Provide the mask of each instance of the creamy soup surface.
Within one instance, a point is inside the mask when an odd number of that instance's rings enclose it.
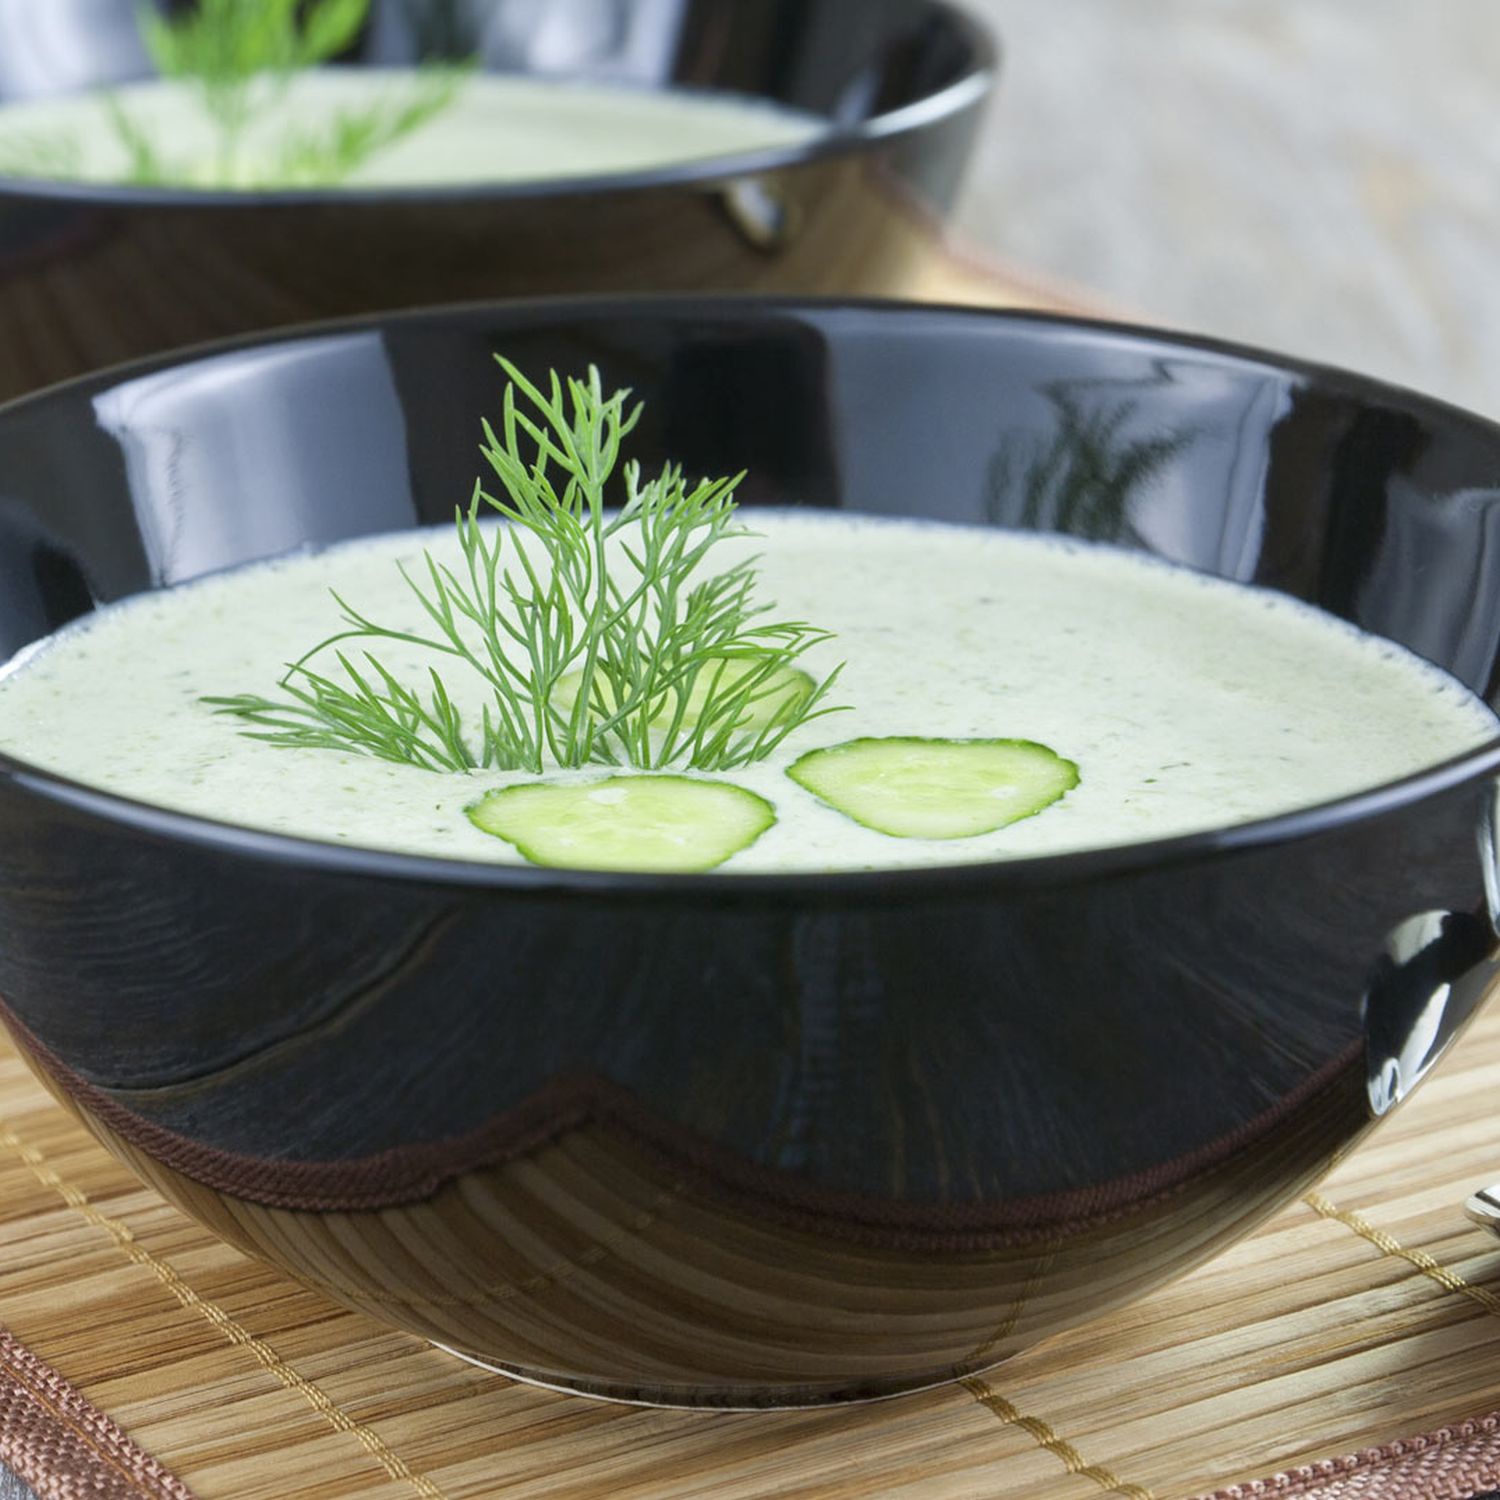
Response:
[[[690,161],[802,145],[829,130],[826,119],[734,95],[582,84],[478,73],[466,79],[447,108],[364,163],[338,185],[359,188],[516,182],[625,173]],[[74,97],[0,107],[0,170],[15,171],[35,157],[31,174],[107,183],[127,180],[129,157],[99,96]],[[259,182],[288,132],[322,126],[344,111],[407,98],[418,85],[411,70],[327,69],[300,74],[246,133],[240,170]],[[214,174],[218,137],[191,86],[169,81],[121,87],[114,96],[174,163],[192,163],[205,182]],[[59,141],[71,142],[64,167],[47,170]]]
[[[1232,824],[1321,802],[1403,776],[1475,747],[1500,732],[1492,711],[1451,678],[1414,656],[1278,594],[1219,581],[1103,546],[967,527],[760,509],[748,516],[760,537],[723,543],[711,556],[720,567],[753,550],[762,557],[760,597],[782,618],[808,619],[837,633],[805,660],[814,673],[847,663],[833,699],[850,709],[800,726],[767,761],[711,777],[758,792],[774,805],[778,822],[721,868],[726,872],[843,870],[991,860],[1120,844]],[[523,863],[513,846],[472,826],[464,808],[489,789],[530,778],[520,772],[435,773],[332,750],[280,748],[250,740],[199,701],[203,695],[273,692],[282,666],[338,628],[329,588],[381,620],[418,629],[422,621],[393,564],[418,562],[423,549],[457,560],[451,528],[381,537],[239,569],[109,607],[52,637],[0,676],[0,748],[25,761],[131,797],[224,821],[344,844],[485,861]],[[1080,783],[1043,812],[988,835],[948,840],[890,838],[831,809],[786,777],[785,767],[806,751],[859,737],[905,735],[1039,740],[1079,766]],[[417,682],[431,658],[382,647],[382,661]],[[614,774],[600,767],[548,775],[564,782]],[[482,689],[465,699],[468,722],[477,721]]]

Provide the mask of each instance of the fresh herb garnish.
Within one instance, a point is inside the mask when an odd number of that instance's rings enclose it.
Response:
[[[486,420],[481,451],[500,484],[496,495],[477,481],[469,504],[455,514],[462,564],[454,569],[426,553],[418,577],[400,569],[431,628],[407,629],[376,622],[335,594],[345,626],[287,668],[279,700],[255,695],[205,699],[216,711],[246,720],[248,736],[282,746],[350,751],[433,770],[574,768],[590,764],[725,770],[764,758],[798,726],[833,710],[825,701],[839,671],[789,692],[792,664],[830,634],[803,622],[761,623],[766,608],[755,603],[756,558],[703,577],[707,555],[722,541],[752,534],[736,520],[736,476],[689,483],[673,463],[648,480],[634,459],[623,464],[624,503],[609,510],[605,491],[642,408],[628,406],[629,390],[604,396],[597,368],[584,380],[551,378],[545,393],[501,358],[508,379],[498,431]],[[463,724],[458,695],[432,665],[420,687],[404,682],[367,648],[357,662],[340,647],[350,641],[400,643],[461,664],[481,680],[485,698],[476,739]],[[482,524],[481,510],[494,510],[508,525]],[[338,669],[310,665],[322,653],[332,653]]]
[[[359,167],[445,110],[456,96],[469,71],[465,67],[427,65],[405,98],[381,98],[359,108],[337,108],[325,126],[292,128],[283,135],[273,167],[267,173],[266,185],[307,186],[334,184],[347,178]]]
[[[281,104],[298,73],[329,60],[355,41],[367,17],[372,0],[200,0],[196,10],[171,18],[143,5],[138,15],[142,37],[161,76],[193,88],[216,136],[209,160],[184,159],[112,91],[100,96],[110,126],[126,158],[125,180],[135,185],[252,188],[324,186],[343,181],[372,158],[437,115],[452,102],[470,70],[466,64],[426,64],[412,84],[358,107],[334,109],[323,122],[290,126],[277,137],[250,140],[251,129]],[[0,140],[0,170],[67,177],[79,175],[83,155],[77,139],[61,133]]]
[[[76,176],[81,168],[82,152],[80,144],[75,137],[62,132],[10,131],[0,138],[0,174],[65,179]]]
[[[163,76],[196,85],[204,109],[218,129],[218,147],[211,177],[216,186],[313,185],[341,181],[380,151],[425,123],[453,100],[465,69],[429,66],[406,97],[377,100],[359,110],[337,110],[327,126],[294,128],[258,168],[245,160],[245,135],[257,112],[272,108],[280,101],[298,72],[325,62],[353,43],[368,16],[369,0],[203,0],[196,11],[173,20],[143,9],[140,20],[146,45]],[[137,181],[171,180],[182,174],[164,165],[160,152],[148,162],[132,151]],[[124,113],[116,103],[117,131]]]

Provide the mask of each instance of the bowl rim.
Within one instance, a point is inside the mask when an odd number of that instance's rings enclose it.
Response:
[[[699,158],[626,172],[505,182],[259,189],[161,187],[0,174],[0,205],[13,198],[102,207],[236,210],[264,208],[446,204],[479,201],[487,203],[581,196],[612,196],[663,188],[702,186],[856,156],[879,143],[909,136],[984,104],[999,77],[1003,53],[997,34],[982,18],[953,0],[922,0],[960,33],[970,48],[970,62],[961,75],[934,92],[850,126],[837,125],[801,143]],[[606,86],[650,93],[679,92],[761,100],[763,96],[704,86],[677,89],[655,83],[646,85],[612,84]],[[596,82],[571,73],[544,74],[544,80],[562,85]]]
[[[1369,822],[1500,772],[1500,730],[1472,749],[1402,777],[1320,803],[1240,823],[1134,842],[1007,859],[835,871],[665,873],[574,869],[490,862],[345,845],[243,826],[162,806],[91,786],[0,751],[0,778],[36,797],[157,841],[186,844],[232,856],[397,882],[534,893],[567,892],[634,899],[656,894],[761,900],[875,899],[1071,884],[1266,849]],[[891,320],[949,319],[964,324],[1054,328],[1060,333],[1138,343],[1202,354],[1461,424],[1500,447],[1500,424],[1436,397],[1340,368],[1220,339],[1146,325],[1043,311],[892,299],[736,295],[654,294],[491,299],[318,321],[203,343],[94,371],[0,404],[0,424],[17,412],[88,389],[244,350],[338,336],[357,337],[406,323],[463,324],[510,315],[526,326],[577,319],[664,317],[689,324],[714,319],[746,322],[856,312]]]

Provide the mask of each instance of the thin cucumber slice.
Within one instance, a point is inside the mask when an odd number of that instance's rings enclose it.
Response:
[[[465,810],[479,829],[513,844],[528,861],[543,866],[613,871],[698,872],[712,869],[750,845],[777,820],[771,802],[736,785],[672,775],[624,775],[577,783],[521,783],[492,791]]]
[[[894,737],[857,739],[804,754],[789,767],[786,774],[825,803],[864,826],[896,838],[953,839],[980,836],[1041,812],[1079,783],[1078,767],[1039,742],[1013,739],[944,739]]]
[[[815,683],[808,673],[792,667],[781,667],[770,673],[734,727],[744,730],[764,729],[799,705],[814,691]],[[686,730],[694,727],[711,691],[722,696],[750,671],[758,669],[759,663],[731,659],[707,661],[697,674],[687,698],[681,723]],[[555,684],[550,698],[555,708],[569,715],[577,698],[583,675],[581,671],[567,674]],[[676,694],[668,692],[660,697],[649,722],[655,727],[668,728],[677,712]],[[596,711],[613,712],[614,701],[609,683],[597,676],[594,690]]]

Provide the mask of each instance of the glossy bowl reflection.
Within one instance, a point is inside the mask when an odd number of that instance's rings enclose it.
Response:
[[[477,58],[485,70],[572,82],[728,91],[822,116],[833,134],[813,144],[600,179],[507,185],[232,194],[42,183],[0,175],[0,400],[122,360],[214,339],[326,318],[505,295],[693,290],[888,294],[908,290],[936,222],[951,206],[996,69],[994,46],[977,22],[941,0],[553,0],[374,0],[369,26],[340,67],[396,67],[427,58]],[[138,0],[0,0],[0,105],[133,81],[152,73],[137,32]]]
[[[1260,825],[1151,845],[1008,864],[841,876],[620,876],[452,863],[300,843],[133,805],[0,760],[0,984],[9,1028],[57,1092],[151,1184],[226,1237],[350,1306],[482,1362],[552,1384],[629,1399],[744,1406],[886,1395],[974,1371],[1188,1269],[1286,1202],[1413,1085],[1489,989],[1493,940],[1493,746],[1391,788]],[[1287,591],[1425,654],[1494,702],[1500,622],[1500,432],[1454,410],[1355,378],[1160,335],[1033,317],[873,305],[666,302],[503,305],[340,326],[97,376],[0,410],[0,658],[100,603],[299,546],[444,520],[473,483],[475,421],[498,401],[497,351],[534,373],[595,363],[648,402],[636,439],[646,467],[671,455],[701,473],[750,469],[743,499],[1074,533]]]

